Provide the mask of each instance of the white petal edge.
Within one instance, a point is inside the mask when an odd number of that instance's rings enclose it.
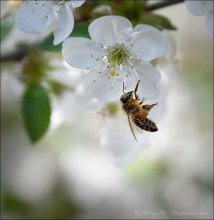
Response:
[[[103,44],[109,45],[113,45],[117,43],[124,43],[125,39],[125,34],[127,30],[132,28],[132,26],[131,22],[127,19],[123,17],[119,16],[113,16],[109,15],[111,16],[104,16],[94,20],[89,26],[88,30],[92,40],[98,43]]]
[[[206,24],[207,30],[209,34],[209,35],[213,36],[214,35],[213,30],[213,18],[214,20],[213,16],[213,12],[210,12],[206,17]]]
[[[20,31],[26,32],[39,33],[44,31],[49,27],[52,22],[54,18],[53,10],[54,4],[52,1],[24,1],[17,10],[15,14],[15,18],[16,26]]]
[[[104,52],[101,47],[95,44],[92,40],[86,38],[74,37],[70,37],[72,38],[68,38],[63,42],[62,47],[62,54],[65,61],[72,67],[84,69],[92,67],[97,65],[98,61],[95,59],[99,59],[103,56]]]
[[[162,33],[165,38],[167,43],[166,50],[165,55],[164,53],[164,58],[174,58],[176,54],[177,49],[175,39],[172,34],[167,31],[165,33],[165,31],[163,32]]]
[[[134,45],[131,48],[132,53],[138,57],[146,61],[150,61],[156,58],[161,56],[166,52],[167,44],[166,40],[161,32],[155,28],[148,25],[144,25],[138,24],[133,30],[132,35],[132,39],[130,43],[130,44]]]
[[[150,63],[144,62],[143,65],[138,62],[139,63],[135,63],[135,68],[138,74],[140,81],[138,92],[139,97],[142,99],[142,98],[151,99],[156,98],[159,94],[159,85],[161,78],[161,76],[158,70],[153,67]]]
[[[71,4],[73,8],[80,7],[83,3],[84,5],[85,0],[71,0]]]
[[[186,0],[185,2],[188,10],[190,13],[196,16],[201,16],[207,14],[212,6],[212,1],[208,0]]]
[[[58,21],[56,30],[54,32],[54,39],[53,44],[56,45],[60,43],[66,39],[70,34],[72,31],[74,26],[74,22],[73,13],[71,8],[68,3],[64,3],[60,8],[58,12]]]

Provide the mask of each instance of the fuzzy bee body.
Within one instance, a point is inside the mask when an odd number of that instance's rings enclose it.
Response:
[[[131,91],[127,93],[124,92],[120,99],[122,103],[123,109],[127,114],[128,115],[129,125],[133,134],[135,138],[136,139],[132,125],[133,123],[139,128],[146,131],[150,132],[154,132],[158,131],[158,129],[156,125],[151,119],[147,118],[148,115],[153,106],[157,105],[157,103],[153,104],[149,105],[151,104],[142,105],[143,101],[140,101],[140,100],[136,92],[137,92],[138,86],[140,81],[139,80],[134,91]],[[134,96],[135,94],[135,98]]]
[[[146,131],[153,132],[154,132],[158,131],[158,129],[156,125],[151,119],[145,118],[143,119],[141,118],[137,115],[132,118],[132,119],[135,124],[142,129]]]

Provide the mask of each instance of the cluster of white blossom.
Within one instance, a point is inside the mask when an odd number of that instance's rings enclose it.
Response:
[[[139,91],[141,98],[155,98],[158,94],[158,84],[160,80],[160,74],[149,62],[164,54],[166,43],[160,31],[153,27],[140,24],[133,28],[131,22],[126,18],[119,16],[104,16],[94,20],[89,26],[89,32],[91,39],[76,37],[72,37],[65,40],[72,31],[74,24],[72,9],[82,5],[85,1],[26,1],[21,4],[16,13],[16,26],[21,30],[27,32],[42,32],[48,29],[50,26],[55,25],[54,38],[54,45],[63,42],[63,46],[62,53],[64,58],[70,66],[75,68],[88,69],[89,73],[85,77],[83,85],[86,93],[91,96],[95,97],[104,102],[114,101],[119,99],[122,93],[122,87],[124,82],[127,91],[131,90],[135,87],[137,80],[141,80]]]
[[[89,71],[84,80],[83,86],[86,93],[90,96],[95,97],[104,102],[108,102],[118,100],[122,93],[122,85],[125,84],[127,91],[133,90],[139,78],[141,81],[139,88],[140,98],[145,98],[149,99],[157,97],[158,93],[158,87],[160,79],[160,74],[149,62],[165,54],[166,42],[161,32],[152,26],[139,24],[133,28],[131,22],[124,17],[118,16],[104,16],[94,20],[90,25],[88,29],[91,39],[76,37],[68,37],[72,31],[74,26],[73,9],[82,5],[86,0],[54,1],[40,1],[35,0],[31,1],[25,1],[21,4],[16,13],[16,26],[21,30],[25,32],[43,32],[54,25],[54,44],[63,43],[62,55],[66,62],[71,66],[75,68],[86,69]],[[207,15],[207,26],[209,34],[213,34],[213,1],[190,1],[186,0],[186,4],[190,12],[195,15]]]
[[[214,1],[212,0],[199,0],[195,1],[191,0],[187,0],[185,1],[188,9],[190,13],[196,16],[206,16],[206,24],[207,30],[210,35],[213,35],[213,14],[214,4],[213,6]]]
[[[153,99],[159,95],[159,87],[163,90],[162,95],[158,96],[162,101],[163,106],[166,104],[163,96],[167,95],[169,83],[160,80],[164,75],[159,73],[158,69],[151,64],[152,61],[162,56],[167,56],[167,50],[168,38],[156,28],[148,25],[139,24],[133,27],[131,23],[127,18],[120,16],[112,15],[100,17],[91,22],[88,28],[88,31],[91,39],[80,37],[69,37],[74,27],[73,9],[82,5],[85,1],[76,0],[64,1],[26,1],[21,4],[16,13],[16,26],[21,30],[25,32],[43,32],[51,28],[54,30],[54,46],[62,42],[62,55],[67,64],[73,68],[77,68],[88,71],[84,79],[79,85],[75,91],[79,104],[86,103],[88,108],[99,110],[103,107],[105,102],[118,101],[123,91],[124,84],[126,91],[132,91],[135,87],[138,80],[141,82],[138,91],[140,98]],[[111,151],[115,157],[118,164],[122,164],[133,158],[141,150],[147,139],[144,134],[144,139],[135,143],[128,128],[128,124],[125,118],[108,118],[105,122],[98,136],[101,145]],[[213,34],[213,1],[190,1],[186,0],[186,4],[190,12],[195,15],[207,15],[207,23],[208,33]],[[53,118],[62,113],[54,111]],[[83,94],[83,88],[87,95]],[[117,126],[117,132],[113,132]],[[167,86],[166,93],[164,90]],[[125,120],[126,124],[122,124]]]
[[[206,16],[206,25],[208,33],[213,36],[213,9],[214,5],[213,4],[213,0],[205,0],[199,1],[201,0],[194,1],[190,0],[186,0],[186,4],[187,8],[191,14],[195,15],[196,16]]]
[[[79,7],[86,1],[84,0],[58,1],[44,1],[32,0],[34,1],[28,0],[30,1],[24,1],[20,6],[16,12],[15,21],[16,19],[16,27],[25,32],[36,32],[40,33],[46,31],[52,24],[55,28],[54,35],[54,46],[60,43],[66,39],[72,31],[74,26],[73,8]]]
[[[82,5],[85,1],[29,0],[21,3],[16,13],[16,26],[25,32],[43,32],[54,31],[54,45],[62,43],[63,48],[62,53],[64,60],[59,54],[43,53],[51,56],[50,65],[53,69],[48,70],[40,84],[48,90],[52,106],[50,125],[46,136],[34,146],[29,140],[20,119],[20,102],[26,83],[24,78],[22,62],[11,62],[1,67],[1,100],[2,132],[2,190],[1,200],[5,206],[2,211],[2,219],[103,219],[150,219],[154,218],[213,219],[213,157],[213,127],[209,116],[213,95],[207,96],[213,87],[212,83],[208,84],[208,74],[203,78],[199,78],[199,74],[193,75],[195,83],[191,85],[189,79],[187,87],[185,80],[174,83],[178,69],[176,57],[176,44],[169,32],[159,31],[151,26],[139,24],[133,28],[129,19],[119,16],[106,16],[93,20],[89,26],[90,39],[69,37],[74,25],[73,9]],[[149,117],[158,125],[159,131],[154,133],[147,132],[136,134],[137,143],[130,130],[126,115],[123,111],[119,98],[123,92],[123,82],[126,86],[125,91],[133,90],[139,78],[140,82],[138,93],[141,98],[146,98],[145,104],[158,103],[158,106],[151,110]],[[207,26],[209,33],[213,34],[213,0],[195,1],[185,1],[189,10],[195,15],[207,15]],[[40,38],[34,38],[17,30],[4,40],[5,51],[23,41],[37,42]],[[211,56],[198,56],[201,60],[197,67],[204,63],[210,68]],[[202,54],[214,44],[210,41],[205,47],[200,47]],[[196,44],[192,43],[186,50],[194,53]],[[199,35],[200,40],[197,45],[203,45],[204,39]],[[112,158],[117,166],[129,165],[120,169],[112,163]],[[196,82],[204,79],[204,87]],[[205,115],[199,120],[201,110]],[[56,93],[49,92],[54,90],[56,81]],[[183,70],[179,77],[186,75]],[[206,69],[201,68],[202,76]],[[191,71],[196,68],[191,64]],[[139,159],[132,162],[138,155]],[[197,26],[193,31],[197,31]]]
[[[86,69],[90,69],[84,81],[84,86],[85,90],[88,95],[96,97],[102,101],[106,102],[118,100],[122,93],[123,83],[124,83],[127,91],[133,90],[138,80],[142,82],[139,87],[139,93],[141,98],[155,98],[158,94],[158,84],[160,80],[160,73],[148,62],[164,54],[166,46],[165,40],[161,33],[156,29],[150,26],[140,24],[133,28],[130,21],[124,17],[116,16],[104,16],[93,21],[89,26],[89,32],[91,39],[72,37],[64,41],[62,52],[64,59],[73,67]],[[108,32],[104,32],[108,29]]]

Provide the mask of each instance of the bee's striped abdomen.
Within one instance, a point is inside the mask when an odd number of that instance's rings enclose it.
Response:
[[[158,129],[155,123],[151,120],[147,118],[143,119],[142,119],[139,117],[135,116],[134,118],[133,116],[133,120],[136,125],[142,129],[150,132],[154,132],[158,131]]]

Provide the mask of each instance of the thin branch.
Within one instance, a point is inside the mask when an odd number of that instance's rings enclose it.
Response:
[[[30,45],[26,45],[26,47],[17,49],[17,50],[7,54],[3,55],[0,56],[0,62],[19,62],[26,57],[26,56],[29,52],[30,51],[38,46],[42,41],[39,41]]]
[[[155,4],[149,5],[151,6],[146,6],[145,10],[147,11],[151,11],[167,7],[173,5],[180,3],[182,3],[185,1],[183,0],[165,0],[167,1],[162,1]]]
[[[25,50],[21,51],[16,51],[12,53],[4,55],[0,57],[0,62],[11,62],[13,61],[18,62],[20,61],[26,56],[27,52],[28,51],[24,51]]]

